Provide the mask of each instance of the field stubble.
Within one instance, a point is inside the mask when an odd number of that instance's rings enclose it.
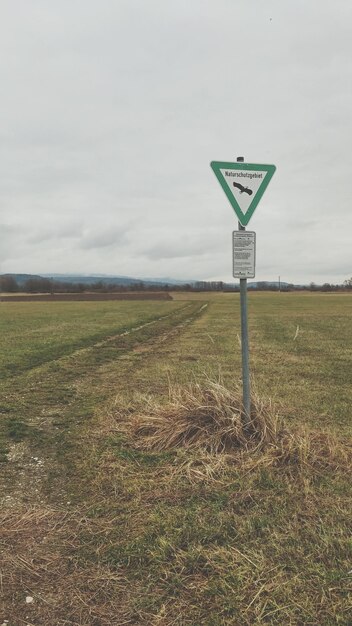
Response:
[[[42,309],[22,318],[28,332],[28,348],[13,355],[13,372],[6,367],[12,360],[3,358],[2,421],[4,500],[1,521],[1,592],[5,608],[0,617],[10,623],[94,625],[208,626],[266,624],[351,624],[351,465],[350,438],[351,368],[346,368],[352,349],[349,327],[352,299],[284,294],[250,295],[251,365],[260,394],[253,408],[267,417],[255,424],[251,433],[240,430],[238,389],[240,362],[238,298],[234,295],[210,296],[207,309],[198,300],[163,303],[104,305],[105,316],[98,305],[70,305],[73,309]],[[54,316],[61,329],[52,341],[50,314]],[[4,341],[9,343],[19,330],[14,322]],[[67,331],[63,349],[58,337]],[[15,483],[22,466],[23,482]],[[131,327],[140,330],[124,334]]]

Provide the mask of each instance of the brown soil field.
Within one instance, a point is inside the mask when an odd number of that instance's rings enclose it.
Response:
[[[46,294],[11,295],[1,296],[0,298],[0,302],[19,302],[38,301],[42,302],[65,301],[100,301],[123,300],[171,300],[173,299],[168,292],[124,292],[120,293],[90,293]]]

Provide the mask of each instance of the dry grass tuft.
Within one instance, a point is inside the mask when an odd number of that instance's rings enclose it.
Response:
[[[261,450],[276,441],[282,429],[278,416],[271,403],[260,400],[256,394],[252,398],[250,426],[244,425],[241,392],[240,388],[228,389],[220,382],[215,382],[208,379],[205,385],[195,382],[186,387],[176,386],[170,387],[169,402],[163,405],[159,405],[149,398],[146,399],[144,411],[136,414],[132,419],[131,431],[135,447],[146,450],[162,451],[180,447],[192,449],[201,449],[212,454],[227,453],[236,450]]]
[[[351,473],[352,467],[352,446],[350,441],[341,442],[335,437],[327,433],[300,428],[295,430],[291,433],[286,431],[273,450],[272,455],[280,464],[291,467],[319,469],[331,469],[335,471],[342,471],[345,473]]]
[[[178,449],[180,453],[175,472],[186,476],[191,480],[216,480],[224,475],[231,465],[239,465],[245,470],[252,470],[258,467],[281,466],[291,471],[316,470],[327,468],[349,472],[352,468],[352,445],[341,441],[329,434],[298,427],[291,431],[285,427],[271,401],[261,399],[255,391],[252,395],[250,427],[246,427],[243,418],[241,391],[239,387],[228,389],[221,382],[206,379],[204,383],[195,382],[185,387],[170,385],[168,403],[160,404],[150,396],[138,397],[135,403],[131,402],[113,414],[119,424],[118,429],[126,433],[133,449],[156,452]]]

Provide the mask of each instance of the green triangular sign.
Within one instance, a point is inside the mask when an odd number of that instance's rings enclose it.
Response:
[[[213,161],[211,166],[226,195],[230,202],[242,226],[246,226],[253,214],[276,169],[275,165],[270,165],[236,162],[237,163]]]

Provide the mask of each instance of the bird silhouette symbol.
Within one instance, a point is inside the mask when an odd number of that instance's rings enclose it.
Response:
[[[244,192],[248,194],[248,195],[252,195],[252,190],[247,187],[245,187],[239,183],[234,182],[233,185],[235,187],[239,189],[241,194]]]

